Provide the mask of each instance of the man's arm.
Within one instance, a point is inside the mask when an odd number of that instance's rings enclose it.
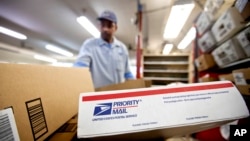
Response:
[[[91,58],[91,54],[89,48],[87,47],[87,43],[83,43],[82,47],[81,48],[76,61],[73,66],[80,67],[88,67],[90,66]]]
[[[125,47],[126,60],[124,61],[126,61],[125,64],[125,72],[124,76],[126,80],[134,79],[134,77],[130,69],[129,60],[129,56],[127,48]]]

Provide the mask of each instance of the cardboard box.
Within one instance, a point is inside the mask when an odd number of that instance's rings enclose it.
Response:
[[[241,93],[242,94],[246,95],[250,95],[250,85],[236,85],[236,86]]]
[[[216,42],[211,32],[209,31],[208,31],[200,38],[199,38],[198,42],[198,46],[203,53],[205,53],[211,51],[216,43]]]
[[[96,92],[101,91],[119,90],[130,89],[140,88],[151,87],[151,81],[149,80],[139,79],[135,79],[137,80],[128,80],[122,83],[110,85],[98,88],[95,89]]]
[[[77,126],[77,117],[74,117],[66,123],[58,130],[54,133],[53,134],[53,135],[48,138],[47,137],[47,141],[70,141],[75,139],[76,137],[76,128],[72,128]],[[102,87],[94,89],[96,90],[94,91],[102,91],[119,90],[131,89],[140,88],[151,87],[151,81],[141,79],[137,79],[135,80],[128,80],[123,83],[115,84]]]
[[[210,19],[215,19],[215,16],[213,15],[217,15],[216,14],[219,10],[219,9],[224,2],[224,0],[206,0],[206,2],[204,6],[204,11],[206,11]]]
[[[217,81],[219,82],[202,83],[198,83],[183,85],[164,87],[148,88],[114,91],[99,92],[91,93],[82,93],[79,98],[78,128],[77,133],[78,138],[91,138],[96,139],[113,138],[117,140],[122,139],[132,140],[133,139],[147,139],[159,137],[168,138],[168,137],[185,135],[207,129],[216,127],[234,120],[244,118],[250,115],[242,96],[230,81]]]
[[[209,18],[206,12],[202,12],[198,18],[197,22],[196,23],[197,30],[199,35],[202,35],[212,24],[212,20],[210,19]]]
[[[50,137],[45,140],[47,141],[71,141],[76,137],[77,129],[77,122],[78,118],[77,115],[73,117],[70,120],[62,126]]]
[[[94,91],[93,85],[91,80],[91,76],[87,68],[67,68],[47,66],[37,65],[6,64],[0,64],[0,101],[0,110],[8,107],[12,107],[18,130],[19,135],[21,140],[26,141],[36,140],[39,141],[44,140],[77,113],[78,107],[78,102],[79,94],[83,92],[89,92]]]
[[[244,21],[242,17],[236,8],[232,7],[233,8],[229,8],[226,12],[221,15],[212,27],[212,32],[217,42],[218,42],[227,38],[231,36],[241,29],[243,26],[243,21]]]
[[[244,19],[244,20],[248,21],[250,18],[250,1],[248,0],[237,0],[235,4],[236,9],[239,11]]]
[[[218,78],[214,77],[200,77],[199,80],[199,82],[204,83],[202,82],[207,82],[218,81]]]
[[[195,59],[195,63],[198,70],[198,71],[202,71],[212,68],[216,66],[216,64],[214,60],[212,55],[210,54],[203,54],[201,55],[197,58]]]
[[[230,74],[223,74],[219,75],[219,80],[222,81],[228,80],[229,81],[234,82],[234,78],[232,73],[228,73]]]
[[[250,54],[250,27],[246,29],[240,33],[236,36],[236,40],[237,40],[239,44],[243,49],[249,58]]]
[[[233,71],[233,75],[235,82],[236,85],[239,90],[242,94],[250,95],[250,68],[244,68],[246,69],[241,69],[235,70]]]
[[[77,117],[74,117],[66,123],[58,130],[54,133],[53,134],[51,137],[47,138],[47,141],[70,141],[75,139],[76,137],[76,131],[77,131],[75,127],[77,126]],[[123,83],[115,84],[102,87],[94,89],[96,90],[94,91],[102,91],[119,90],[131,89],[140,88],[151,87],[151,81],[141,79],[138,79],[134,80],[130,80],[126,81]]]
[[[217,65],[221,67],[238,60],[244,58],[245,58],[246,55],[245,54],[242,49],[243,48],[238,47],[237,43],[233,42],[234,41],[230,39],[230,40],[227,41],[220,46],[215,49],[212,53],[214,59],[217,64]]]

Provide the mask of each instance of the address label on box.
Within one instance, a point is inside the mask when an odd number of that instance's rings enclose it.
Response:
[[[202,123],[211,123],[217,121],[222,121],[226,119],[238,119],[249,115],[247,108],[239,92],[230,81],[224,81],[222,82],[214,82],[191,84],[177,86],[154,88],[148,88],[128,90],[114,91],[91,93],[84,93],[80,95],[79,101],[78,136],[80,138],[87,138],[122,134],[147,131],[159,129],[176,127],[199,124]],[[232,105],[232,101],[237,104]]]

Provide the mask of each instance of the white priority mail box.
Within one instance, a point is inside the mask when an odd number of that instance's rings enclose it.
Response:
[[[250,27],[249,27],[243,31],[236,36],[236,38],[240,45],[243,49],[249,58],[250,56]]]
[[[198,83],[183,85],[165,87],[132,89],[131,90],[109,91],[101,92],[83,93],[80,95],[79,102],[78,125],[77,134],[78,138],[91,138],[96,139],[117,137],[121,136],[129,139],[133,138],[137,138],[168,137],[188,134],[215,127],[227,123],[231,121],[249,116],[249,113],[246,105],[241,95],[235,86],[229,81],[220,81],[214,82]]]
[[[235,7],[231,7],[220,16],[214,24],[211,29],[214,36],[217,42],[218,42],[227,38],[232,35],[238,31],[243,27],[243,24],[242,24],[244,20],[243,19],[239,12]]]
[[[211,19],[215,19],[216,12],[217,14],[219,10],[219,9],[224,2],[224,0],[206,0],[206,2],[204,6],[204,12],[205,10],[210,18]]]
[[[214,50],[213,50],[212,54],[217,65],[221,67],[233,62],[241,59],[246,57],[244,56],[246,56],[242,48],[238,46],[238,44],[231,39],[229,40],[228,40]]]
[[[208,52],[212,50],[214,45],[216,44],[216,42],[211,32],[209,31],[208,31],[200,38],[199,38],[198,42],[199,48],[200,48],[202,52]]]
[[[202,12],[198,18],[197,22],[196,23],[197,28],[199,35],[202,35],[212,24],[212,20],[210,19],[209,18],[206,12]]]

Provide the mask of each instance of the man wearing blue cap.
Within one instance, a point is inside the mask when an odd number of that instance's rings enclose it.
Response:
[[[129,65],[129,57],[128,53],[127,48],[123,43],[115,38],[114,35],[117,29],[117,18],[115,14],[111,11],[106,10],[97,18],[100,22],[100,26],[101,38],[95,38],[87,39],[83,44],[81,48],[77,59],[74,65],[75,66],[85,67],[89,67],[92,77],[95,89],[97,88],[112,84],[115,84],[123,82],[128,79],[133,79],[133,76],[130,70]]]

